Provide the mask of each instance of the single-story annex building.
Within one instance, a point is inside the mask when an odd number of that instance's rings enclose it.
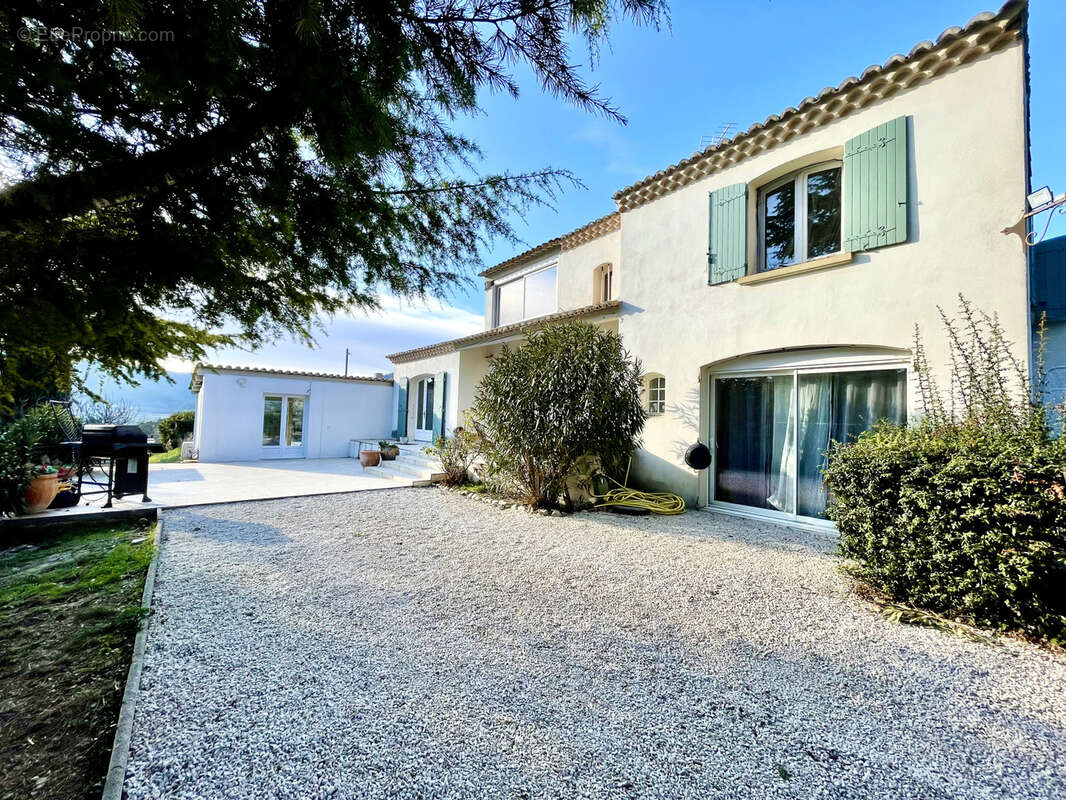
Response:
[[[240,461],[286,458],[327,458],[346,457],[350,440],[378,440],[390,436],[392,431],[393,381],[379,374],[372,377],[217,365],[197,364],[193,372],[189,389],[197,394],[193,443],[193,448],[201,462]]]

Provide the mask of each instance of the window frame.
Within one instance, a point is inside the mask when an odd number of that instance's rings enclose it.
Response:
[[[722,512],[750,518],[785,521],[798,527],[819,530],[836,530],[835,523],[827,519],[733,503],[716,499],[716,478],[718,462],[717,419],[719,410],[715,401],[718,380],[734,378],[784,376],[792,376],[793,401],[797,406],[799,378],[804,375],[892,370],[900,370],[904,373],[906,403],[904,409],[907,426],[915,419],[912,396],[916,386],[913,364],[908,356],[889,354],[881,355],[866,353],[842,353],[806,360],[797,352],[793,352],[793,359],[784,359],[774,363],[753,363],[750,357],[733,360],[742,362],[737,365],[730,364],[706,369],[705,380],[701,380],[701,405],[705,403],[701,426],[706,423],[704,434],[713,454],[712,466],[704,471],[701,494],[707,501],[707,506]],[[798,438],[798,424],[793,434]],[[793,458],[799,457],[794,447]]]
[[[650,416],[660,416],[666,413],[666,377],[660,373],[648,373],[644,379],[645,401],[644,405],[646,413]],[[655,386],[655,382],[661,382],[661,386]],[[661,394],[657,399],[656,393]]]
[[[494,281],[492,286],[493,320],[493,328],[517,323],[558,312],[558,292],[559,284],[558,261],[556,260],[499,281]],[[544,314],[540,314],[535,317],[527,315],[527,304],[526,281],[529,277],[555,268],[554,309]],[[522,282],[522,315],[519,319],[504,323],[500,323],[500,288],[519,282]]]
[[[597,302],[607,302],[613,299],[613,264],[610,262],[606,262],[596,267],[596,285],[595,298]]]
[[[803,167],[757,187],[755,192],[756,212],[756,244],[757,252],[755,261],[756,273],[768,272],[844,253],[844,216],[845,206],[844,165],[842,159],[829,159]],[[811,174],[825,171],[831,168],[840,169],[840,234],[837,250],[811,258],[807,256],[808,238],[808,204],[807,181]],[[765,198],[767,194],[789,183],[794,184],[794,240],[793,245],[794,259],[791,263],[767,268],[765,254],[765,237],[766,217]],[[797,257],[802,252],[803,258]]]

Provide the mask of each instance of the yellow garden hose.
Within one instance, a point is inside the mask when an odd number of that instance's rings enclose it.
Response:
[[[627,467],[624,483],[620,484],[608,476],[608,480],[616,484],[619,488],[609,490],[602,495],[595,495],[597,501],[597,507],[606,507],[613,506],[636,509],[646,509],[654,513],[668,515],[685,513],[685,502],[683,498],[675,494],[664,492],[644,492],[627,487],[629,470],[631,465],[631,457]]]

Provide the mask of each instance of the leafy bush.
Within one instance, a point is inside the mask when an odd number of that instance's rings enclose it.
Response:
[[[1049,437],[1045,408],[1033,400],[1025,371],[1013,357],[998,322],[963,303],[960,323],[945,318],[952,360],[951,393],[945,398],[931,379],[920,337],[916,339],[915,358],[925,416],[911,429],[880,425],[849,444],[833,443],[824,475],[833,497],[828,512],[840,531],[842,554],[857,561],[857,575],[894,600],[995,628],[1017,630],[1031,636],[1059,642],[1066,640],[1066,480],[1066,441]]]
[[[159,439],[169,450],[177,447],[189,436],[194,432],[194,411],[182,411],[171,415],[159,421],[158,426],[158,433]]]
[[[437,458],[446,474],[442,482],[448,485],[457,486],[467,482],[470,469],[479,454],[479,441],[477,435],[462,428],[456,428],[451,438],[439,437],[434,444],[423,449],[426,453]]]
[[[60,444],[66,439],[56,421],[51,408],[47,403],[33,408],[20,418],[10,424],[0,435],[0,514],[13,515],[23,512],[23,490],[36,474],[36,466],[46,461],[67,461],[71,452]]]
[[[625,351],[617,334],[599,330],[586,322],[551,325],[532,333],[524,347],[504,349],[493,358],[491,369],[479,386],[469,417],[482,442],[482,450],[488,466],[486,481],[532,506],[571,505],[565,481],[582,455],[598,456],[605,471],[620,476],[644,426],[645,414],[640,398],[640,364]]]
[[[16,427],[17,423],[0,433],[0,516],[10,516],[20,514],[24,507],[23,496],[24,488],[34,477],[34,468],[29,458],[27,443],[22,429]]]

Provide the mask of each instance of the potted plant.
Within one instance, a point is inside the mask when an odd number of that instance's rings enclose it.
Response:
[[[58,470],[49,464],[34,466],[34,477],[24,490],[25,513],[30,514],[40,513],[48,508],[58,492]]]
[[[379,465],[381,457],[381,453],[380,449],[360,449],[359,456],[360,463],[363,468],[371,467],[375,467]]]
[[[383,440],[378,442],[380,449],[382,460],[395,460],[400,453],[400,449],[396,444]]]

